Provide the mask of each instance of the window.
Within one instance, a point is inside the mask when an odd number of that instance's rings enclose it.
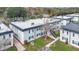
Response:
[[[76,45],[78,45],[78,42],[73,40],[72,43]]]
[[[42,31],[41,34],[42,35],[43,35]]]
[[[47,32],[46,33],[47,35]]]
[[[72,42],[74,45],[74,40]]]
[[[32,32],[34,32],[34,29],[32,29]]]
[[[37,30],[38,32],[38,27]]]
[[[3,35],[3,39],[5,39],[5,35]]]
[[[38,37],[38,34],[37,35]]]
[[[29,40],[33,38],[33,36],[31,36],[30,35]]]
[[[11,37],[11,34],[9,34],[9,37]]]
[[[73,34],[73,38],[75,36],[74,32]]]
[[[44,34],[47,34],[47,32],[44,32]]]
[[[33,39],[33,36],[32,37]]]
[[[68,40],[68,38],[64,37],[62,37],[62,40]]]
[[[30,36],[29,39],[30,41]]]
[[[78,41],[78,45],[79,47],[79,43]]]
[[[30,29],[29,32],[30,34]]]
[[[40,33],[39,34],[40,36]]]
[[[41,30],[41,27],[39,27],[39,30]]]

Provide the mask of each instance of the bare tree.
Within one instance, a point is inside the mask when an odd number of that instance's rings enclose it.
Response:
[[[45,35],[45,40],[47,40],[47,33],[49,30],[49,19],[48,21],[49,15],[45,15],[47,14],[43,15],[44,19],[44,33],[45,31],[44,35],[45,33],[44,37]]]

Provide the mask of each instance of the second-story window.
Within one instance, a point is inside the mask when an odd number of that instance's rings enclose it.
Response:
[[[11,34],[9,34],[9,37],[11,37]]]
[[[75,36],[74,32],[73,34],[73,38]]]
[[[37,30],[38,32],[38,27]]]
[[[32,29],[32,32],[34,32],[34,29]]]
[[[30,34],[30,29],[29,32]]]
[[[3,39],[5,39],[5,35],[4,34]]]

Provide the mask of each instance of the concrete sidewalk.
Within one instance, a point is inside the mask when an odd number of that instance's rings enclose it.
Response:
[[[51,35],[48,36],[53,39],[54,39],[54,40],[46,45],[39,50],[42,51],[52,51],[48,48],[57,41],[59,40],[59,37],[56,38]]]
[[[59,40],[59,36],[58,38],[55,38],[54,41],[51,42],[46,45],[45,47],[49,48],[49,47],[57,41]]]
[[[16,47],[18,51],[24,51],[25,49],[19,41],[15,38],[14,39],[14,44]]]

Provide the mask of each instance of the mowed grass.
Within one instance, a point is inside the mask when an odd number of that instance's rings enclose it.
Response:
[[[51,45],[50,49],[54,51],[79,51],[79,49],[72,46],[68,44],[63,43],[65,42],[57,41],[55,44]]]
[[[13,47],[7,49],[4,51],[17,51],[17,48],[13,46]]]
[[[60,35],[60,31],[56,31],[55,33],[58,38]]]
[[[37,39],[33,41],[31,41],[35,44],[33,45],[30,43],[24,45],[26,49],[26,50],[31,51],[36,51],[40,49],[45,46],[45,45],[53,40],[54,39],[52,39],[48,37],[46,41],[44,37],[41,37]]]

